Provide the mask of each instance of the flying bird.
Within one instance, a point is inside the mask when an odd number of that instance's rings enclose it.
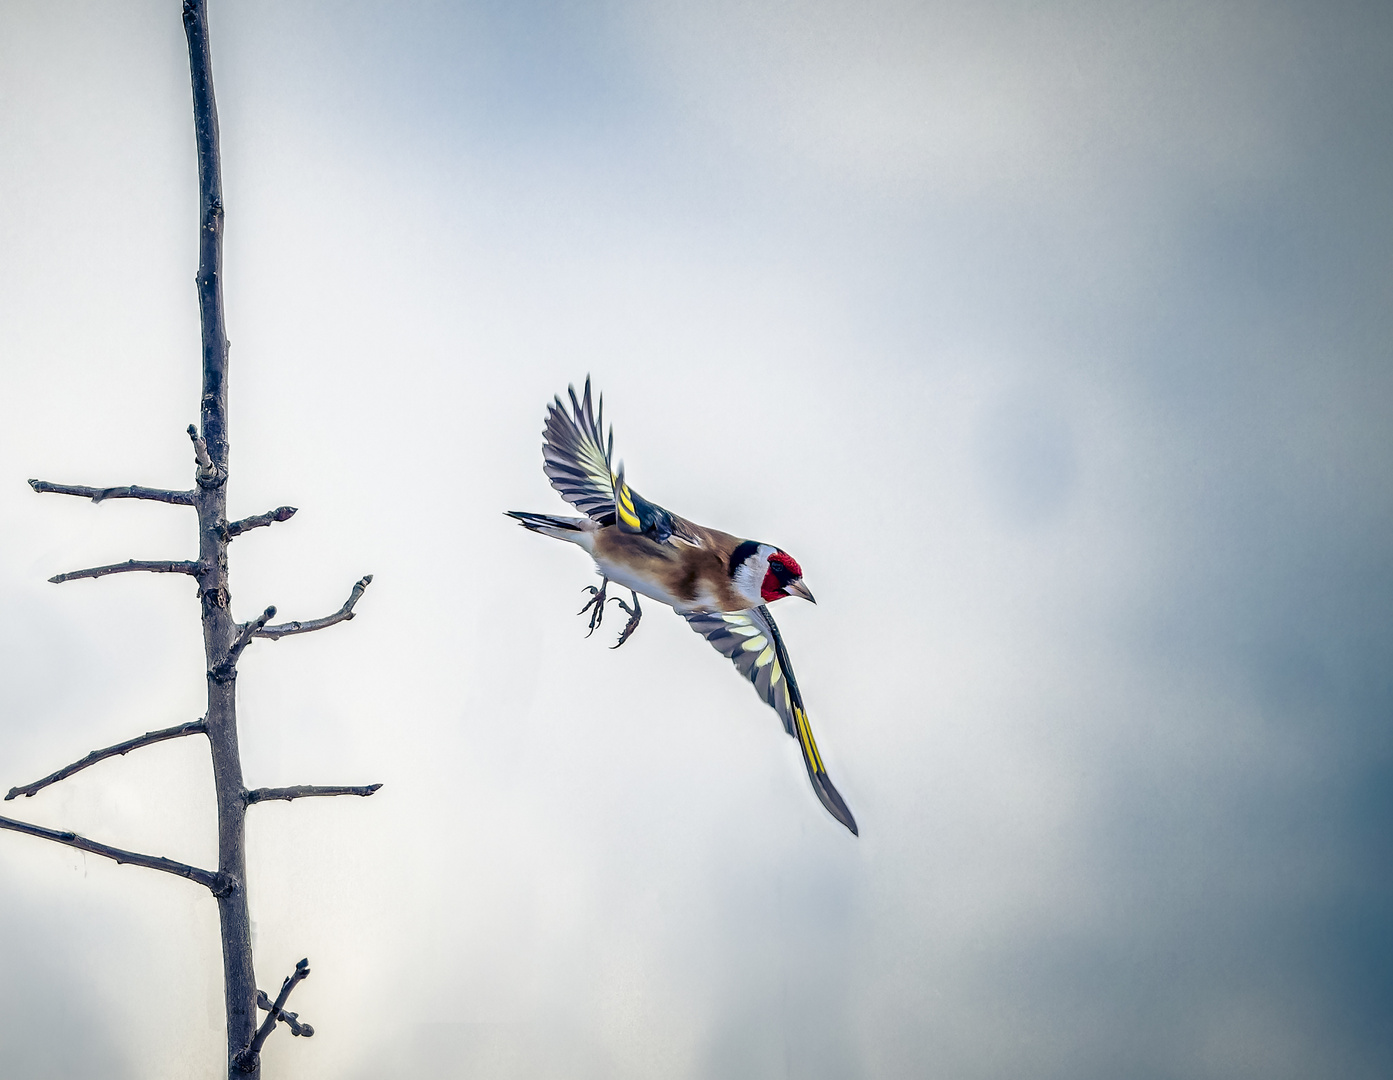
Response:
[[[642,618],[639,594],[672,607],[691,627],[730,660],[780,718],[788,734],[798,741],[812,786],[827,811],[855,835],[857,823],[828,777],[817,747],[784,643],[767,605],[789,595],[815,602],[796,559],[776,546],[697,525],[639,496],[626,481],[623,465],[613,469],[613,430],[603,439],[603,401],[593,408],[589,377],[580,400],[570,386],[570,413],[558,396],[548,407],[543,443],[544,472],[560,495],[586,516],[567,517],[518,511],[507,512],[527,529],[578,545],[592,556],[602,584],[585,588],[591,595],[579,614],[589,613],[589,634],[601,625],[606,602],[612,599],[630,617],[613,649],[627,642]],[[611,581],[631,591],[631,603],[606,594]]]

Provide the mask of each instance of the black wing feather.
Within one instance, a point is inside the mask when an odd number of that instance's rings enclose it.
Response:
[[[811,731],[806,712],[786,648],[766,605],[757,608],[734,612],[690,613],[684,616],[694,630],[707,639],[720,653],[733,661],[740,674],[750,681],[763,700],[778,713],[787,733],[799,742],[810,780],[818,797],[829,812],[855,835],[858,831],[854,818],[828,777]]]
[[[562,497],[599,524],[609,525],[615,522],[614,477],[610,464],[613,442],[612,428],[607,444],[602,437],[603,421],[603,400],[599,400],[598,419],[592,406],[591,385],[587,376],[582,400],[578,400],[573,387],[568,388],[572,409],[569,416],[559,396],[548,408],[543,447],[544,471]]]

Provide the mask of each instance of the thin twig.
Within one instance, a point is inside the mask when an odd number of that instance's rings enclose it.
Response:
[[[320,619],[304,622],[296,621],[260,628],[255,631],[255,636],[278,640],[282,637],[319,630],[343,621],[351,620],[354,616],[353,609],[374,577],[370,574],[365,576],[355,584],[347,601],[336,613]]]
[[[231,522],[220,529],[223,540],[229,540],[245,532],[258,527],[268,526],[274,522],[285,522],[297,512],[297,507],[282,506],[272,511]]]
[[[298,1023],[298,1013],[290,1012],[283,1009],[277,1009],[264,992],[258,989],[257,994],[257,1006],[264,1011],[273,1011],[279,1021],[286,1024],[290,1029],[292,1036],[312,1037],[314,1033],[314,1027],[307,1023]]]
[[[196,575],[200,568],[198,563],[190,561],[148,561],[128,560],[127,562],[63,573],[53,576],[47,580],[52,583],[61,583],[72,580],[103,577],[112,574],[136,571],[146,571],[156,573],[176,573]]]
[[[233,641],[223,662],[209,672],[216,682],[225,682],[235,674],[235,666],[241,653],[257,633],[276,612],[275,605],[267,607],[258,618],[240,626],[237,638]]]
[[[294,972],[285,979],[280,992],[250,1044],[236,1056],[237,1063],[244,1072],[255,1072],[259,1064],[259,1051],[274,1028],[280,1015],[284,1013],[284,1006],[295,986],[310,974],[307,957],[298,962]]]
[[[356,786],[327,786],[303,785],[280,788],[260,788],[247,791],[243,797],[248,805],[261,802],[278,800],[287,801],[305,797],[351,795],[365,797],[370,796],[382,787],[381,782],[368,785]]]
[[[150,488],[134,485],[119,487],[97,488],[85,486],[57,484],[31,478],[28,482],[36,493],[55,493],[90,498],[92,502],[99,503],[107,499],[141,499],[177,505],[194,505],[194,491],[180,491]]]
[[[123,755],[132,750],[159,742],[207,731],[205,722],[201,719],[181,725],[150,732],[100,750],[94,750],[83,758],[63,768],[40,780],[24,786],[12,787],[5,797],[6,802],[19,796],[30,797],[45,787],[62,780],[106,758]]]
[[[187,431],[193,445],[194,453],[197,466],[196,479],[200,485],[205,487],[214,486],[222,480],[226,479],[225,475],[220,477],[219,470],[210,456],[206,442],[199,434],[195,425],[189,424]]]
[[[165,858],[132,852],[85,838],[73,832],[54,830],[0,816],[0,828],[35,836],[109,858],[120,864],[131,864],[165,872],[188,879],[206,887],[216,895],[223,895],[229,886],[228,881],[220,874]]]

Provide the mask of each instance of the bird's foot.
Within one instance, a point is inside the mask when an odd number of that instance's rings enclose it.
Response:
[[[636,628],[642,616],[642,612],[637,593],[631,590],[633,604],[632,608],[620,598],[613,598],[620,608],[629,615],[629,619],[618,640],[611,648],[616,649],[627,641]]]
[[[578,614],[583,614],[590,611],[589,625],[586,637],[588,638],[602,622],[604,607],[607,600],[606,591],[608,579],[602,577],[602,584],[598,587],[591,585],[584,587],[584,591],[588,591],[591,595],[591,599],[587,601]]]

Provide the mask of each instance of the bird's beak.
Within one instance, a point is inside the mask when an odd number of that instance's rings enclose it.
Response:
[[[816,604],[815,598],[801,578],[791,582],[785,587],[785,591],[790,595],[802,598],[812,603]]]

